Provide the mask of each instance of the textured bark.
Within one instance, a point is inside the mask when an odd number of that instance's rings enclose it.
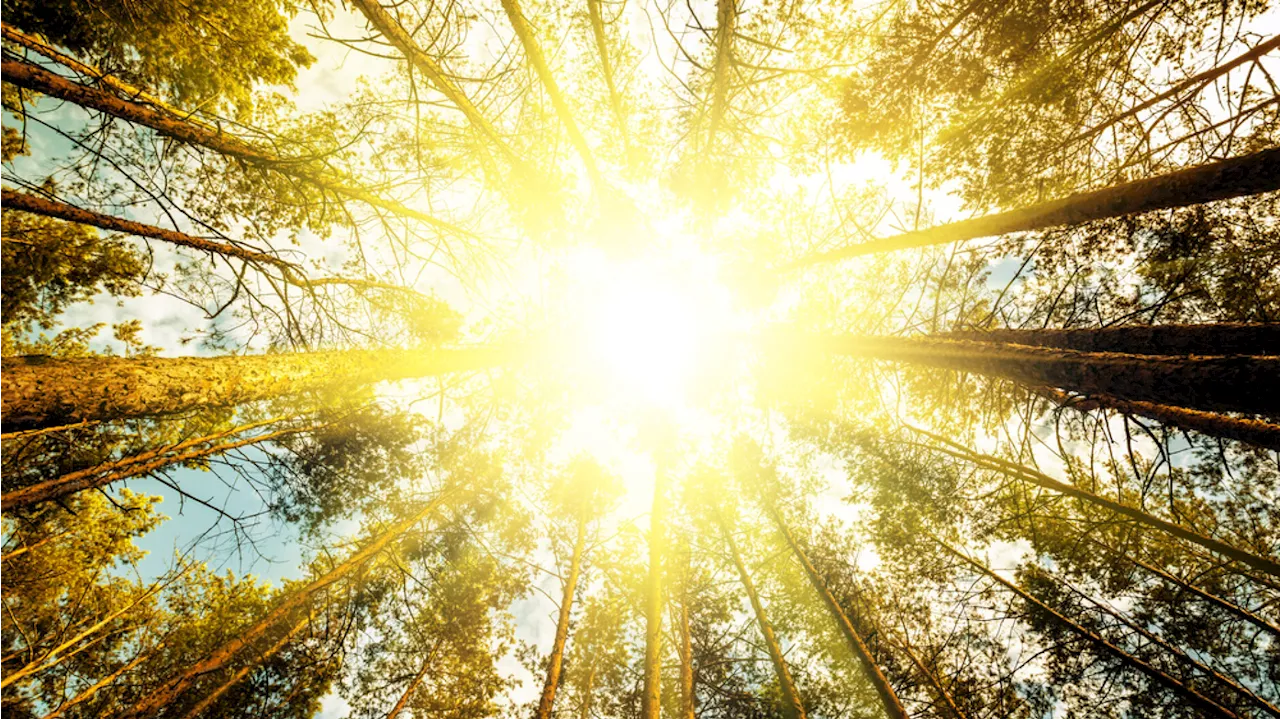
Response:
[[[177,444],[138,453],[113,462],[73,472],[42,482],[0,494],[0,509],[11,511],[62,498],[83,490],[104,486],[133,477],[144,476],[171,466],[201,458],[219,455],[236,449],[319,429],[319,425],[288,428],[229,442],[215,443],[224,438],[281,421],[277,419],[238,427],[217,434],[192,439]]]
[[[65,359],[25,356],[6,358],[0,379],[0,414],[7,429],[31,429],[83,420],[108,420],[177,414],[209,407],[229,407],[248,402],[340,387],[482,369],[508,361],[511,350],[491,347],[447,350],[358,350],[215,357],[139,358],[100,357]]]
[[[72,222],[159,240],[172,244],[226,257],[241,259],[251,263],[267,265],[281,270],[288,276],[298,271],[294,265],[272,254],[252,250],[228,243],[209,240],[162,228],[79,208],[62,202],[7,189],[0,190],[0,199],[6,209],[13,209]]]
[[[1165,673],[1154,666],[1114,645],[1098,633],[1073,621],[1015,584],[1003,578],[978,561],[940,541],[934,541],[945,551],[1001,585],[1049,616],[1062,627],[1088,640],[1107,653],[1143,673],[1198,707],[1213,715],[1235,719],[1236,714],[1177,679]]]
[[[1164,175],[1122,184],[1045,203],[874,240],[804,257],[785,266],[783,271],[796,271],[816,265],[872,254],[943,244],[984,237],[1082,224],[1098,220],[1205,203],[1220,200],[1263,193],[1280,189],[1280,149],[1267,149],[1249,155],[1181,170]]]
[[[681,705],[680,716],[684,719],[696,719],[695,704],[695,693],[691,635],[687,597],[687,590],[680,603],[680,634],[681,644],[680,648],[681,670],[680,684],[681,688]]]
[[[1209,436],[1235,440],[1274,450],[1280,450],[1280,424],[1256,419],[1238,417],[1147,402],[1124,400],[1107,395],[1074,396],[1054,389],[1036,388],[1036,392],[1062,406],[1085,412],[1096,409],[1112,410],[1126,415],[1143,417],[1154,420],[1164,425],[1197,432]]]
[[[768,650],[782,694],[781,713],[788,719],[804,719],[807,715],[794,683],[771,623],[768,619],[737,545],[727,524],[721,517],[717,515],[717,519],[739,577],[754,612],[760,632]]]
[[[643,673],[644,684],[641,699],[641,719],[661,719],[661,643],[663,608],[663,569],[665,549],[665,523],[666,519],[665,484],[665,471],[660,467],[656,474],[653,500],[650,519],[649,550],[649,566],[645,600],[645,655]]]
[[[449,497],[443,493],[426,504],[422,509],[410,518],[395,524],[344,561],[306,586],[294,592],[257,622],[216,649],[208,655],[145,696],[129,710],[122,715],[122,719],[134,719],[155,714],[187,690],[200,676],[222,669],[247,646],[258,640],[272,628],[302,607],[312,596],[364,566],[394,541],[431,514]]]
[[[474,234],[427,214],[379,197],[368,191],[347,185],[339,178],[320,168],[312,160],[284,158],[206,125],[175,117],[170,113],[107,91],[73,82],[28,62],[4,59],[0,64],[5,82],[108,114],[135,124],[147,127],[166,137],[185,143],[203,147],[259,167],[300,179],[322,189],[387,211],[399,216],[420,221],[446,232],[474,237]]]
[[[309,625],[309,621],[300,621],[265,651],[261,654],[255,656],[253,661],[246,664],[234,672],[228,677],[184,715],[183,719],[197,719],[204,716],[204,712],[228,691],[238,684],[255,669],[280,651],[305,628]]]
[[[904,643],[900,647],[916,667],[919,673],[925,677],[941,705],[945,708],[946,714],[954,719],[968,719],[966,714],[958,707],[950,693],[942,683],[940,679],[921,659],[908,644]]]
[[[957,331],[938,335],[944,339],[968,340],[1076,350],[1086,352],[1110,352],[1145,355],[1280,355],[1280,324],[1242,323],[1131,325],[1083,329],[1008,329]]]
[[[517,0],[502,0],[502,5],[516,34],[519,39],[557,114],[564,126],[571,142],[581,158],[592,182],[598,190],[604,190],[604,181],[600,174],[595,160],[585,138],[582,134],[570,108],[553,75],[532,28],[525,17]]]
[[[729,83],[733,64],[733,40],[735,35],[738,13],[735,0],[717,0],[717,16],[716,47],[712,83],[712,100],[707,141],[707,149],[711,148],[727,112]]]
[[[422,663],[423,664],[418,672],[413,678],[387,716],[386,719],[396,719],[407,705],[415,692],[425,678],[431,665],[430,659]]]
[[[845,335],[819,341],[829,351],[850,356],[911,363],[1007,378],[1034,387],[1051,387],[1089,394],[1105,394],[1127,400],[1160,403],[1176,401],[1179,406],[1208,411],[1280,414],[1280,356],[1176,356],[1091,352],[965,340]]]
[[[767,504],[766,510],[775,523],[815,590],[820,596],[848,642],[851,650],[860,663],[866,677],[878,693],[886,716],[892,719],[907,719],[908,715],[896,693],[879,667],[864,639],[810,561],[776,507]]]
[[[493,125],[476,107],[461,89],[448,76],[437,62],[417,44],[396,19],[376,0],[352,0],[353,4],[366,18],[371,26],[401,52],[411,65],[419,72],[452,104],[461,111],[473,127],[495,145],[501,152],[518,165],[522,162]]]
[[[555,695],[559,686],[564,649],[568,634],[570,619],[581,566],[581,562],[586,540],[586,517],[579,517],[576,538],[571,559],[570,572],[565,584],[558,617],[557,626],[543,689],[535,716],[539,719],[551,719]]]
[[[1147,526],[1200,546],[1216,554],[1242,563],[1273,576],[1280,576],[1280,562],[1251,553],[1203,535],[1130,506],[1095,494],[1052,478],[1034,469],[992,456],[977,453],[946,438],[927,431],[913,428],[917,432],[952,448],[931,446],[931,449],[962,459],[974,465],[999,472],[1009,477],[1022,480],[1052,491],[1086,501]]]

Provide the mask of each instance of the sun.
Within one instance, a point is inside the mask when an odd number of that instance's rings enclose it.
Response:
[[[744,323],[727,288],[720,281],[718,267],[710,257],[688,253],[618,260],[591,249],[573,255],[566,267],[575,307],[575,351],[578,365],[590,387],[589,399],[601,403],[619,405],[625,410],[674,409],[687,403],[715,365],[724,361]]]

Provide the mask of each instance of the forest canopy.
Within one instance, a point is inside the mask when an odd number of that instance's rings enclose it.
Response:
[[[804,719],[1280,716],[1280,9],[1268,0],[863,0],[459,0],[4,0],[0,506],[0,706],[7,717],[479,719]]]

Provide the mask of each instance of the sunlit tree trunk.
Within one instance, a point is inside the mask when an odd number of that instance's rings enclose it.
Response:
[[[733,42],[735,36],[738,14],[736,0],[717,0],[717,23],[712,84],[712,96],[707,141],[708,151],[712,148],[716,136],[722,125],[727,110],[729,86],[732,80],[733,58]]]
[[[370,192],[348,184],[342,179],[314,167],[310,161],[280,157],[221,131],[183,117],[176,117],[165,111],[119,96],[114,93],[74,82],[26,61],[4,59],[0,65],[6,82],[125,120],[151,129],[166,137],[239,159],[253,165],[305,181],[320,189],[350,198],[406,218],[417,220],[450,233],[474,237],[474,234],[427,214],[377,196]]]
[[[150,657],[159,647],[153,647],[152,649],[138,653],[134,658],[83,690],[71,699],[55,708],[41,719],[56,719],[71,709],[91,699],[103,688],[111,685],[121,676],[134,668]]]
[[[806,256],[787,265],[783,270],[792,271],[859,256],[957,242],[963,240],[1086,223],[1092,221],[1185,206],[1262,193],[1280,189],[1280,149],[1267,149],[1245,156],[1185,169],[1156,177],[1117,185],[1027,207],[864,242],[827,252]]]
[[[83,490],[103,486],[134,477],[145,476],[162,469],[194,460],[219,455],[232,450],[318,429],[324,425],[311,425],[283,429],[229,442],[215,443],[222,439],[279,422],[280,418],[244,425],[220,433],[187,440],[177,444],[138,453],[116,461],[69,473],[62,476],[0,494],[0,509],[8,511],[62,498]]]
[[[569,574],[564,587],[553,645],[549,660],[544,686],[535,716],[539,719],[551,719],[554,700],[560,681],[563,655],[568,633],[575,592],[579,577],[581,562],[586,540],[586,516],[580,514],[577,525],[577,534],[572,554]]]
[[[859,661],[866,677],[878,693],[886,716],[892,719],[907,719],[908,715],[896,693],[879,667],[864,639],[810,561],[776,507],[766,500],[765,508],[800,564],[814,589],[820,596],[848,642],[854,655]]]
[[[502,5],[530,63],[538,76],[547,94],[571,141],[582,160],[590,178],[598,190],[604,191],[603,181],[594,158],[568,104],[553,75],[532,28],[521,10],[518,0],[502,0]]]
[[[938,701],[945,709],[945,713],[953,719],[968,719],[967,715],[959,708],[951,694],[934,671],[930,669],[907,643],[903,642],[901,648],[911,661],[919,673],[925,677]]]
[[[1147,526],[1200,546],[1214,553],[1242,563],[1273,576],[1280,576],[1280,563],[1237,548],[1117,501],[1105,498],[1048,476],[1036,470],[999,458],[974,452],[965,447],[946,438],[924,430],[914,430],[946,446],[930,445],[931,449],[962,459],[976,466],[992,470],[1013,478],[1028,482],[1052,491],[1086,501]]]
[[[1035,388],[1036,392],[1063,407],[1085,412],[1096,409],[1110,410],[1126,415],[1148,418],[1166,426],[1198,432],[1207,436],[1236,440],[1267,449],[1280,450],[1280,424],[1258,419],[1234,416],[1148,402],[1124,400],[1104,394],[1072,395],[1051,388]]]
[[[775,670],[775,674],[780,686],[783,700],[781,709],[784,716],[790,719],[805,719],[806,713],[798,693],[772,626],[768,619],[736,542],[726,522],[717,513],[717,520],[744,589],[754,612],[760,632],[764,640]]]
[[[683,719],[695,719],[695,689],[692,644],[688,604],[687,586],[682,593],[679,619],[680,625],[681,695],[681,710],[680,714]]]
[[[1137,566],[1184,590],[1248,622],[1280,639],[1280,628],[1255,613],[1204,590],[1160,568],[1133,557],[1125,557]]]
[[[1106,394],[1125,400],[1161,403],[1176,400],[1179,406],[1217,412],[1280,413],[1275,397],[1280,396],[1280,356],[1176,356],[1091,352],[961,340],[847,335],[820,340],[820,345],[832,352],[849,356],[887,360],[1002,377],[1034,387],[1049,387],[1090,394]]]
[[[939,335],[944,339],[969,340],[1077,350],[1084,352],[1110,352],[1146,355],[1280,355],[1280,324],[1240,323],[1201,324],[1131,325],[1096,328],[1068,329],[1005,329],[954,331]]]
[[[1096,632],[1075,622],[1012,582],[1005,579],[985,565],[939,540],[934,541],[946,552],[1012,592],[1026,602],[1047,615],[1063,628],[1091,642],[1100,649],[1129,666],[1141,672],[1198,707],[1216,716],[1235,718],[1236,714],[1177,679],[1169,675],[1147,662],[1123,650]]]
[[[181,695],[201,676],[222,669],[248,646],[262,638],[269,630],[299,610],[311,597],[364,566],[407,531],[436,511],[450,495],[444,492],[427,503],[414,515],[393,525],[348,558],[304,587],[292,593],[263,617],[178,675],[170,679],[146,695],[121,716],[127,719],[154,715]]]
[[[205,711],[228,691],[236,686],[255,669],[278,653],[304,629],[309,625],[309,619],[299,622],[262,653],[255,656],[253,660],[235,671],[185,714],[183,719],[197,719],[204,715]]]
[[[645,640],[644,683],[641,701],[641,719],[660,719],[661,709],[661,642],[663,611],[663,574],[665,547],[666,502],[665,497],[666,486],[665,469],[659,468],[656,473],[653,499],[650,520],[649,547],[649,565],[645,599]]]
[[[430,659],[424,661],[421,667],[417,673],[412,679],[391,710],[385,719],[396,719],[405,708],[415,692],[424,680],[428,672],[431,665]]]
[[[248,402],[340,387],[482,369],[507,361],[511,351],[494,347],[445,350],[359,350],[216,357],[148,358],[95,357],[64,359],[27,356],[6,358],[4,371],[0,376],[0,414],[7,429],[36,428],[79,420],[110,420],[175,414],[211,407],[229,407]]]

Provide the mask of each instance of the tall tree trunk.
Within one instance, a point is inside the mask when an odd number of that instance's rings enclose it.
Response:
[[[661,643],[663,612],[663,580],[665,545],[666,504],[665,497],[666,485],[665,468],[659,467],[656,472],[650,520],[649,547],[649,566],[645,602],[645,656],[643,673],[644,683],[641,701],[641,719],[660,719],[661,709]]]
[[[134,719],[155,714],[183,693],[201,676],[222,669],[246,647],[258,640],[273,627],[301,608],[311,597],[364,566],[407,531],[436,511],[445,500],[451,497],[452,491],[446,491],[425,504],[418,512],[409,518],[393,525],[347,559],[306,586],[294,592],[255,623],[176,676],[170,679],[143,697],[129,710],[122,715],[122,719]]]
[[[589,667],[583,690],[582,701],[580,707],[579,719],[590,719],[593,706],[593,701],[594,683],[596,668],[594,663]]]
[[[1280,424],[1257,419],[1238,417],[1149,402],[1123,400],[1106,394],[1072,395],[1051,388],[1036,388],[1035,392],[1063,407],[1085,412],[1095,409],[1111,410],[1125,415],[1142,417],[1156,421],[1163,425],[1196,432],[1208,436],[1235,440],[1267,449],[1280,450]]]
[[[768,650],[782,694],[782,715],[788,719],[805,719],[807,715],[798,693],[772,626],[768,619],[737,545],[727,524],[717,511],[717,520],[744,589],[747,595],[756,618],[759,629]]]
[[[396,719],[406,706],[414,694],[425,678],[432,663],[429,656],[423,663],[418,673],[414,676],[391,710],[385,719]]]
[[[854,655],[859,661],[866,677],[879,695],[886,717],[893,719],[908,719],[908,715],[896,693],[879,667],[865,641],[813,565],[776,507],[765,499],[765,508],[803,569],[815,591],[819,594],[847,640]]]
[[[397,49],[417,71],[421,73],[447,100],[463,113],[472,126],[499,149],[514,164],[523,167],[523,162],[493,125],[450,78],[437,61],[422,49],[378,0],[352,0],[353,4],[364,16],[372,27]]]
[[[696,719],[695,704],[695,687],[691,636],[688,605],[687,584],[682,590],[679,619],[680,624],[681,694],[681,707],[680,716],[684,719]]]
[[[83,690],[70,700],[58,706],[45,715],[41,719],[56,719],[74,707],[87,701],[97,694],[101,689],[112,684],[121,676],[131,670],[151,656],[160,646],[156,646],[146,651],[139,652],[134,658]]]
[[[1242,563],[1273,576],[1280,576],[1280,564],[1271,559],[1253,554],[1160,518],[1133,507],[1095,494],[1052,478],[1036,470],[1002,459],[988,455],[980,454],[946,438],[918,428],[911,429],[951,448],[928,445],[930,449],[961,459],[980,467],[992,470],[1013,478],[1028,482],[1052,491],[1086,501],[1147,526],[1200,546],[1214,553]]]
[[[1012,592],[1050,617],[1063,628],[1089,641],[1113,657],[1143,673],[1193,704],[1213,715],[1236,719],[1236,714],[1182,682],[1143,660],[1130,654],[1112,643],[1098,633],[1075,622],[1012,582],[1008,581],[981,563],[940,540],[934,539],[940,548]]]
[[[570,572],[565,584],[558,618],[556,631],[543,689],[535,716],[539,719],[551,719],[555,695],[559,686],[563,655],[568,633],[575,592],[579,577],[581,562],[586,540],[586,516],[579,516],[577,524],[577,532],[571,559]]]
[[[232,450],[319,429],[326,425],[312,425],[283,429],[229,442],[214,444],[218,440],[281,421],[276,419],[245,425],[212,435],[192,439],[173,445],[146,451],[112,462],[73,472],[35,484],[0,494],[0,509],[11,511],[62,498],[83,490],[103,486],[129,478],[148,475],[163,468],[200,458],[219,455]]]
[[[728,100],[728,92],[733,66],[733,42],[735,35],[738,15],[737,0],[717,0],[717,15],[716,44],[712,83],[712,99],[706,149],[709,153],[727,112]]]
[[[603,14],[601,6],[603,0],[587,0],[589,19],[596,49],[601,65],[601,69],[608,92],[610,108],[624,149],[624,153],[629,163],[635,160],[627,127],[625,115],[614,77],[612,65],[608,51]]]
[[[819,339],[819,345],[836,354],[917,364],[1001,377],[1033,387],[1050,387],[1090,394],[1107,394],[1124,400],[1162,403],[1175,399],[1180,406],[1210,411],[1280,414],[1280,356],[1175,356],[1090,352],[948,339],[845,335]]]
[[[968,340],[1076,350],[1084,352],[1110,352],[1144,355],[1280,355],[1280,324],[1244,323],[1203,324],[1128,325],[1096,328],[1060,329],[1004,329],[952,331],[938,336],[943,339]]]
[[[182,719],[198,719],[203,716],[206,711],[210,707],[228,691],[237,685],[256,668],[279,652],[304,629],[310,624],[309,619],[299,622],[262,653],[255,656],[252,661],[248,662],[225,679],[216,688],[197,703],[184,715]]]
[[[320,189],[358,201],[402,217],[419,221],[446,232],[471,237],[475,234],[427,214],[353,186],[307,159],[281,157],[212,127],[190,120],[190,114],[178,118],[164,110],[121,97],[114,93],[74,82],[26,61],[3,59],[0,67],[6,82],[149,128],[166,137],[239,159],[256,167],[300,179]]]
[[[929,668],[908,644],[904,641],[899,645],[902,650],[916,667],[918,672],[924,676],[932,689],[940,704],[945,708],[946,714],[955,719],[968,719],[966,714],[960,709],[936,673]]]
[[[594,157],[552,73],[532,28],[521,10],[518,0],[502,0],[502,5],[508,18],[547,94],[571,141],[582,160],[589,176],[597,191],[603,192],[605,187]]]
[[[493,346],[445,350],[358,350],[215,357],[147,358],[100,357],[61,359],[32,356],[6,358],[4,372],[0,376],[0,414],[7,429],[31,429],[83,420],[111,420],[176,414],[211,407],[229,407],[249,402],[340,387],[482,369],[502,364],[512,356],[511,350]]]
[[[785,266],[782,271],[792,272],[818,265],[860,256],[949,243],[984,237],[1082,224],[1097,220],[1194,205],[1220,200],[1263,193],[1280,189],[1280,149],[1273,148],[1236,158],[1189,168],[1163,175],[1073,195],[1063,199],[860,243],[830,251],[803,257]]]

